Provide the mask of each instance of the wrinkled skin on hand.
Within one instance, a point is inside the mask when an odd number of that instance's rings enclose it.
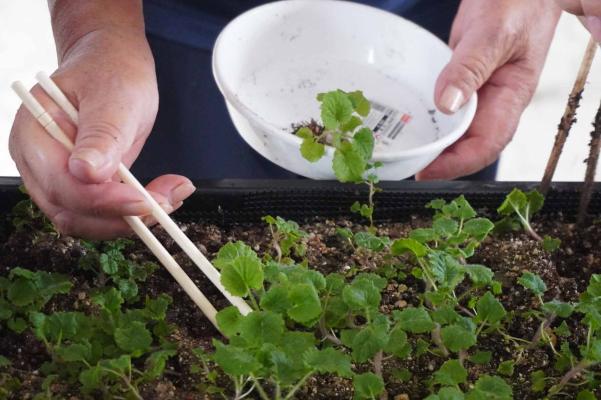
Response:
[[[466,134],[446,150],[416,177],[421,180],[438,179],[452,179],[474,173],[494,162],[514,135],[521,115],[530,101],[538,82],[550,44],[552,40],[560,13],[559,6],[547,0],[463,0],[451,30],[450,46],[454,51],[453,58],[438,78],[435,93],[435,101],[441,111],[450,114],[458,110],[474,92],[478,92],[479,102],[475,118]]]

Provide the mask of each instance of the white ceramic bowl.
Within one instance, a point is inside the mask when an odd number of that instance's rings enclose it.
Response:
[[[286,169],[309,178],[320,179],[333,179],[332,162],[333,149],[329,147],[325,157],[315,164],[307,161],[299,154],[300,139],[291,134],[293,124],[319,118],[319,105],[315,98],[318,93],[338,89],[347,91],[361,90],[372,103],[372,112],[368,117],[368,125],[373,128],[386,115],[386,126],[376,130],[376,145],[373,159],[384,163],[378,173],[382,180],[397,180],[407,178],[424,168],[467,130],[475,113],[477,101],[474,95],[456,115],[450,116],[438,112],[434,104],[434,86],[439,73],[450,59],[451,51],[444,43],[422,28],[394,14],[356,3],[327,0],[290,0],[270,3],[251,10],[239,16],[226,26],[217,39],[213,54],[213,72],[235,127],[247,143],[266,158]]]

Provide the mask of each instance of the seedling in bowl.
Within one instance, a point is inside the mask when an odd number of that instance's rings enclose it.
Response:
[[[347,92],[338,89],[329,92],[317,94],[317,99],[321,104],[321,124],[312,122],[296,130],[295,134],[303,139],[300,149],[302,156],[310,162],[314,163],[323,158],[326,152],[326,145],[335,148],[332,167],[336,177],[340,182],[365,183],[369,188],[368,204],[355,203],[351,210],[369,219],[373,227],[373,213],[374,209],[373,196],[378,190],[376,186],[379,181],[375,171],[382,164],[378,162],[371,163],[374,147],[374,138],[372,130],[363,125],[363,118],[369,114],[371,106],[361,91]]]

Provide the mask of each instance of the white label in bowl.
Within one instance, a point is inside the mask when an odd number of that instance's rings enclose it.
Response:
[[[369,114],[363,123],[372,130],[377,141],[385,145],[389,145],[398,138],[405,127],[411,122],[412,118],[410,114],[402,112],[396,109],[371,100],[371,109]]]

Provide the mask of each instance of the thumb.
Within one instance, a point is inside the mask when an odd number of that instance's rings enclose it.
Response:
[[[110,180],[115,174],[124,154],[129,150],[135,139],[138,129],[137,119],[132,111],[132,102],[128,102],[107,94],[100,97],[82,99],[80,103],[79,126],[75,141],[75,145],[69,160],[69,169],[72,174],[81,181],[87,183],[101,183]]]
[[[466,31],[457,43],[451,60],[438,77],[435,90],[435,101],[439,110],[447,114],[453,114],[459,110],[474,93],[478,91],[498,67],[508,61],[509,53],[502,44],[497,33]]]

